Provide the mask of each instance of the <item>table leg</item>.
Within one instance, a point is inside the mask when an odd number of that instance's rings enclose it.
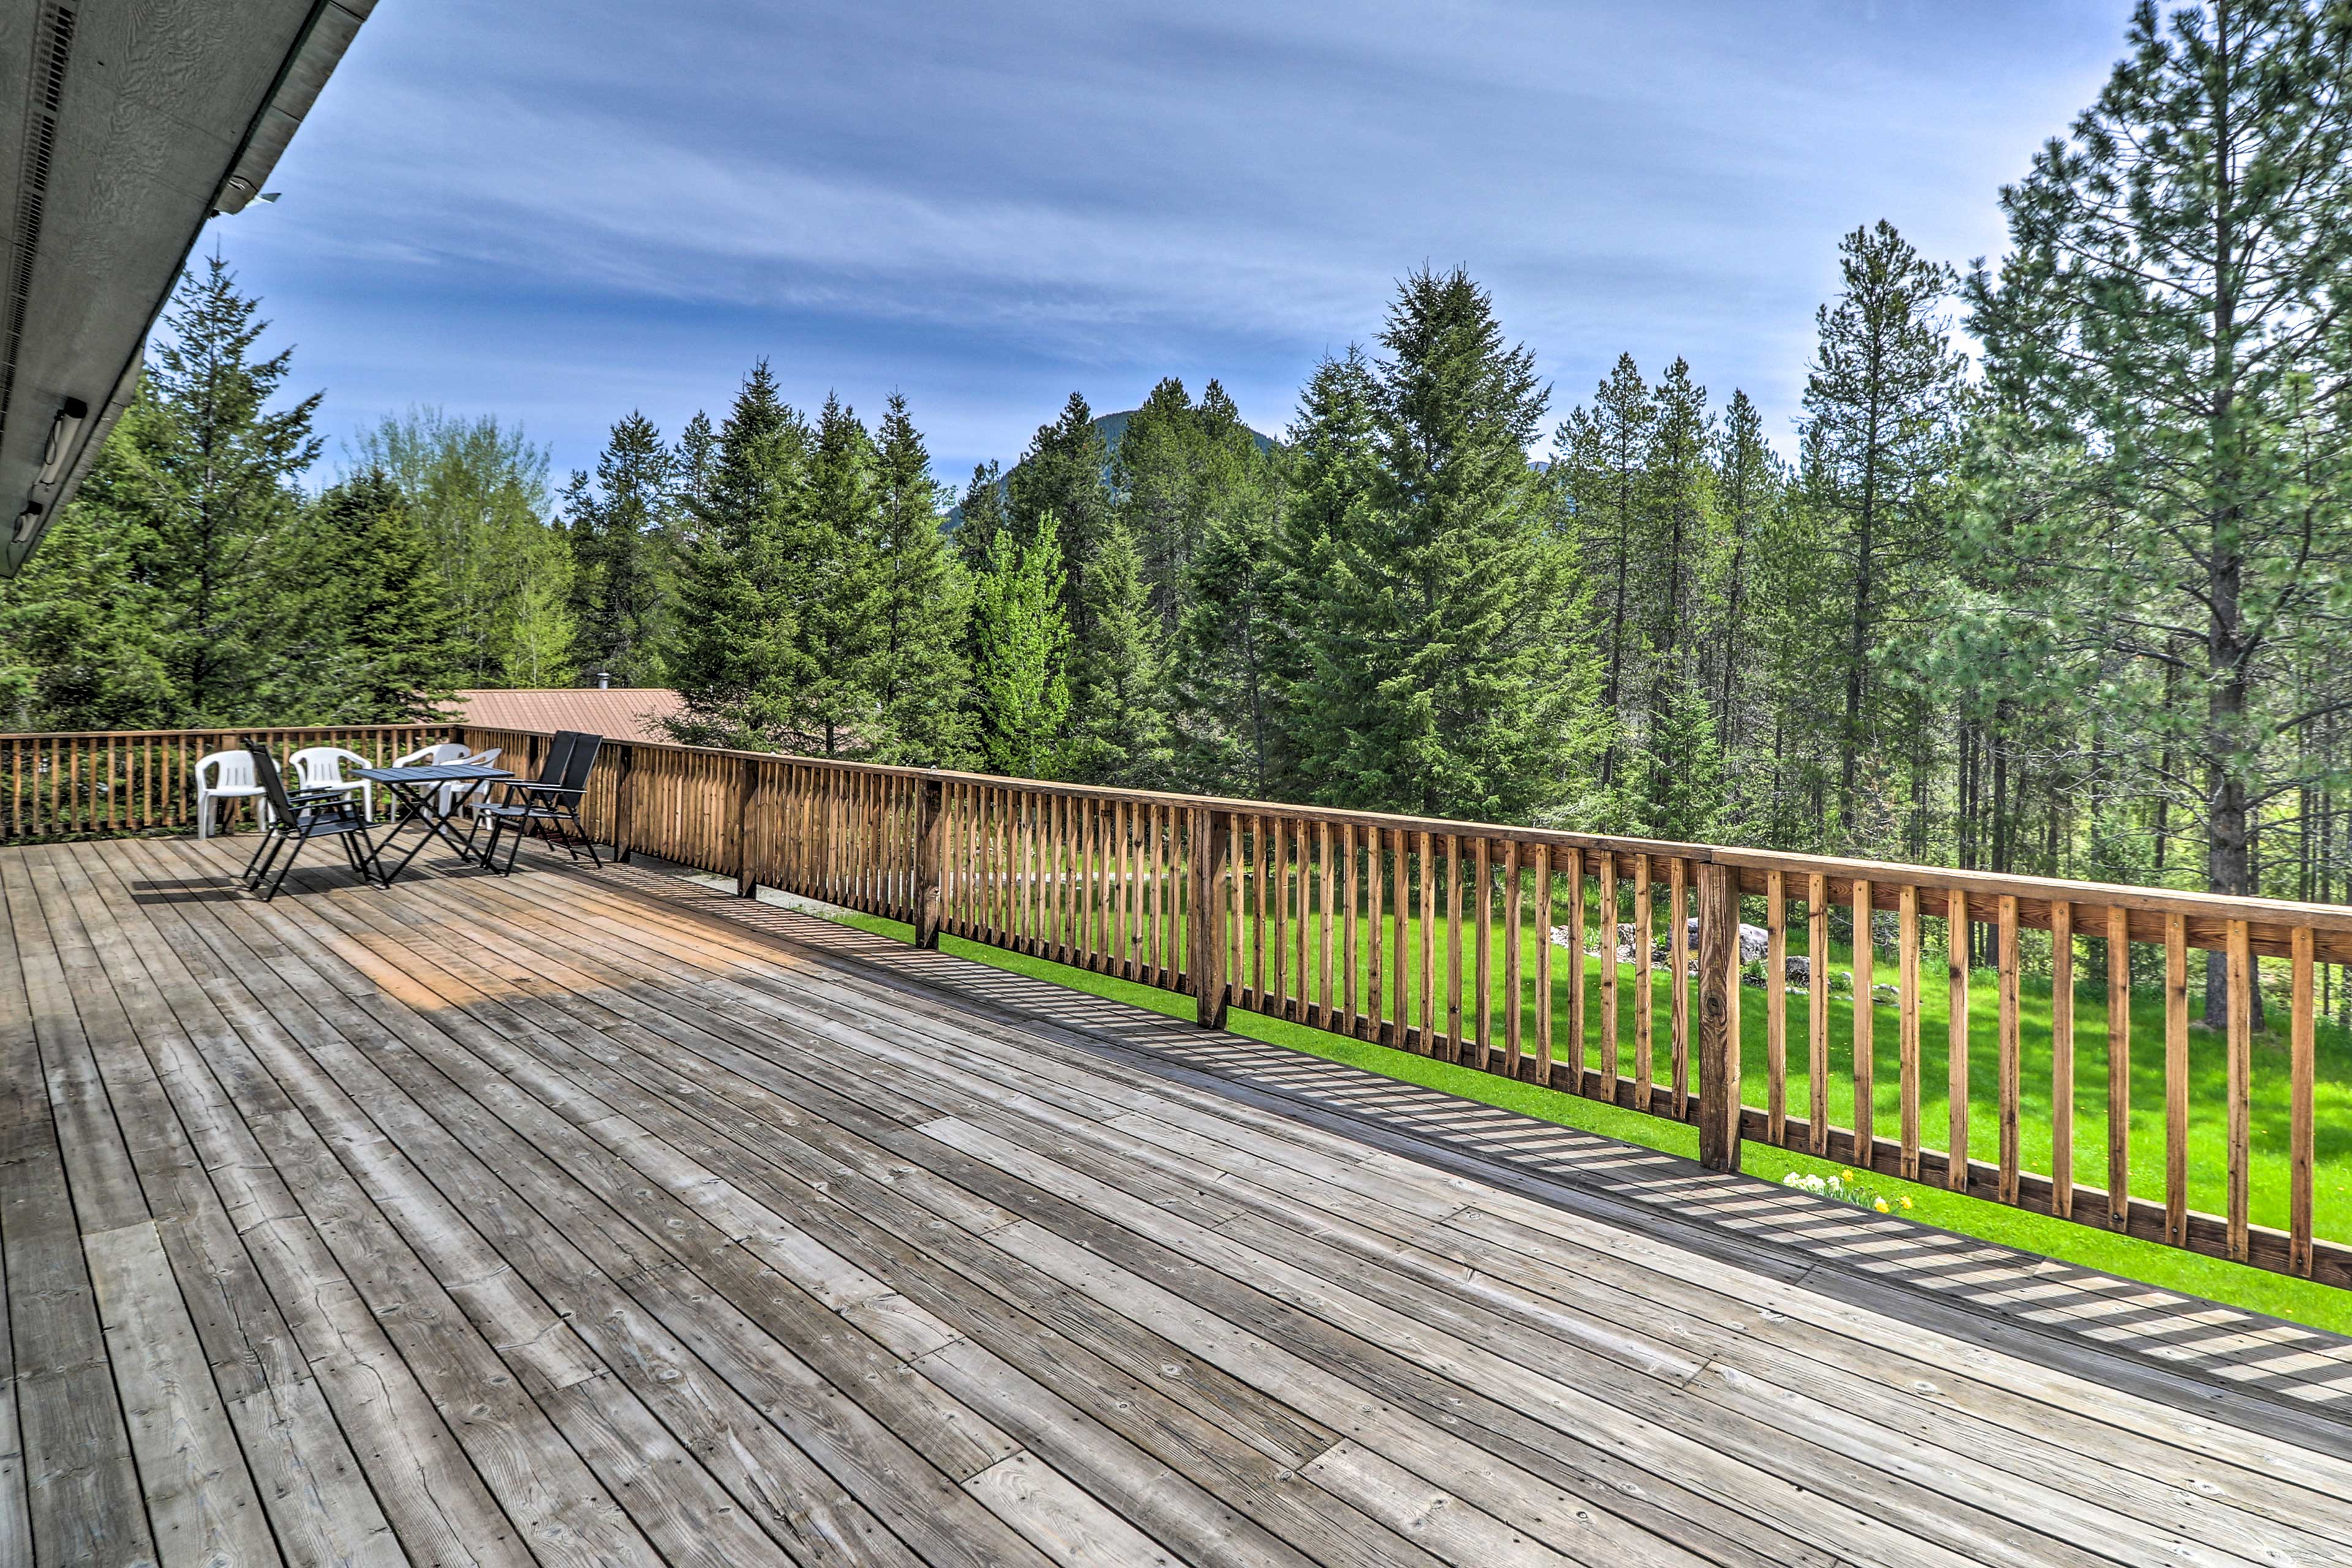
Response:
[[[401,813],[370,858],[370,863],[377,866],[379,878],[387,888],[437,836],[453,849],[463,862],[472,860],[466,845],[451,834],[444,819],[431,808],[436,785],[419,786],[387,783],[387,787],[403,802]],[[382,868],[382,858],[396,836],[409,822],[422,819],[427,830],[388,873]]]

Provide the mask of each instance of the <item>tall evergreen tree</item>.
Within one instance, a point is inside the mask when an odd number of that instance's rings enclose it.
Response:
[[[994,461],[977,464],[957,506],[958,520],[953,535],[958,555],[968,572],[975,574],[990,568],[996,536],[1009,526],[1009,506],[1000,466]]]
[[[764,360],[747,376],[716,442],[706,494],[695,510],[692,543],[684,555],[679,581],[679,634],[672,667],[687,712],[670,727],[683,742],[773,750],[805,744],[800,693],[812,677],[799,636],[799,616],[811,593],[811,568],[800,545],[808,529],[811,435],[805,421],[782,401]]]
[[[677,550],[683,549],[694,526],[709,501],[719,461],[719,437],[706,413],[698,410],[688,420],[673,453],[673,526],[678,536],[673,541],[672,565]]]
[[[1065,567],[1064,608],[1073,636],[1082,647],[1090,635],[1085,578],[1111,518],[1111,495],[1107,482],[1108,453],[1085,397],[1073,391],[1057,420],[1038,429],[1027,451],[1007,479],[1009,516],[1023,540],[1034,539],[1050,518]]]
[[[1574,637],[1583,606],[1569,552],[1526,452],[1547,401],[1526,349],[1506,347],[1487,294],[1459,270],[1413,273],[1402,286],[1383,332],[1375,425],[1379,466],[1368,502],[1333,543],[1309,689],[1307,773],[1328,802],[1492,819],[1546,813],[1565,799],[1588,735],[1591,662]]]
[[[1725,806],[1721,758],[1706,695],[1692,673],[1686,669],[1673,680],[1658,703],[1644,748],[1639,830],[1650,837],[1684,842],[1709,842],[1717,837],[1723,826]]]
[[[1066,746],[1071,700],[1066,673],[1070,637],[1062,609],[1064,588],[1057,530],[1046,525],[1027,542],[1017,541],[1010,529],[997,531],[988,566],[974,581],[971,630],[972,645],[972,695],[982,756],[989,772],[1013,777],[1049,778],[1058,776]]]
[[[1207,433],[1181,382],[1171,376],[1157,384],[1139,407],[1129,415],[1109,467],[1115,514],[1139,552],[1150,606],[1165,637],[1174,636],[1183,611],[1184,576],[1198,549],[1205,517],[1202,484]]]
[[[1706,406],[1706,390],[1694,381],[1687,361],[1677,356],[1656,386],[1643,479],[1648,513],[1645,553],[1656,581],[1649,592],[1653,614],[1647,639],[1653,658],[1674,671],[1655,678],[1668,686],[1678,682],[1688,653],[1687,636],[1698,617],[1698,597],[1712,542],[1712,473],[1710,464],[1713,422]]]
[[[370,469],[325,491],[311,510],[314,599],[308,615],[329,651],[325,670],[302,670],[300,679],[332,700],[330,722],[396,724],[439,718],[463,656],[456,609],[432,561],[432,541],[395,486],[381,471]]]
[[[57,521],[30,568],[0,592],[0,625],[11,647],[36,658],[15,680],[30,717],[50,723],[202,727],[305,719],[321,710],[314,704],[292,713],[267,706],[288,653],[282,629],[299,614],[305,592],[295,567],[303,530],[296,479],[320,453],[311,427],[318,395],[273,409],[290,370],[290,349],[257,359],[256,347],[268,324],[217,256],[181,279],[134,401],[123,413],[75,501]]]
[[[1743,742],[1747,689],[1754,670],[1748,616],[1759,541],[1780,490],[1780,463],[1763,435],[1761,415],[1744,391],[1735,390],[1718,433],[1714,457],[1714,492],[1725,544],[1712,596],[1721,607],[1709,664],[1718,741],[1727,754],[1740,751]]]
[[[837,755],[872,744],[876,701],[874,666],[883,588],[877,571],[877,550],[883,526],[879,458],[872,437],[849,407],[830,395],[818,418],[811,454],[809,505],[793,543],[803,578],[796,621],[803,680],[795,695],[797,727],[824,755]]]
[[[877,476],[880,519],[876,555],[879,584],[871,680],[877,712],[874,754],[879,762],[963,769],[975,761],[973,726],[965,698],[970,674],[963,652],[970,605],[969,580],[948,549],[940,510],[941,488],[931,476],[930,460],[902,395],[892,394],[878,434]]]
[[[676,459],[649,419],[635,412],[613,427],[592,485],[587,474],[575,471],[566,490],[564,510],[573,565],[570,608],[578,628],[576,658],[588,669],[608,673],[622,686],[666,685],[664,649],[669,632],[665,621],[672,593],[673,507],[677,478]]]
[[[1165,786],[1171,760],[1158,624],[1151,612],[1139,554],[1124,525],[1114,519],[1106,528],[1089,568],[1085,600],[1089,636],[1073,642],[1071,734],[1065,767],[1073,779],[1132,787]]]
[[[1622,354],[1589,405],[1571,411],[1557,432],[1553,482],[1566,496],[1583,577],[1594,587],[1601,613],[1601,702],[1610,729],[1600,762],[1600,785],[1604,794],[1620,784],[1621,736],[1629,726],[1630,678],[1637,675],[1645,658],[1640,596],[1644,566],[1640,553],[1646,505],[1646,459],[1658,411],[1631,354]]]
[[[1839,828],[1850,843],[1864,838],[1861,770],[1864,757],[1882,757],[1880,722],[1886,689],[1882,678],[1892,646],[1917,641],[1923,609],[1941,583],[1947,541],[1946,483],[1952,471],[1963,362],[1949,345],[1948,321],[1937,312],[1956,284],[1948,268],[1926,260],[1884,220],[1846,236],[1841,246],[1842,295],[1817,311],[1818,347],[1803,398],[1814,463],[1810,480],[1823,545],[1839,568],[1831,581],[1843,635],[1836,658],[1843,681],[1836,808]]]
[[[2161,16],[2151,3],[2134,10],[2125,57],[2093,105],[2002,198],[2012,245],[1997,275],[1979,268],[1968,290],[1996,408],[1962,544],[1983,633],[1954,675],[1971,685],[2005,648],[2030,645],[2080,706],[2101,768],[2193,814],[2205,839],[2204,882],[2216,893],[2256,890],[2255,831],[2262,811],[2341,764],[2312,739],[2352,703],[2352,425],[2344,404],[2352,363],[2343,311],[2352,296],[2352,11],[2292,0],[2215,0]],[[2221,1023],[2227,987],[2209,970],[2207,1021]]]

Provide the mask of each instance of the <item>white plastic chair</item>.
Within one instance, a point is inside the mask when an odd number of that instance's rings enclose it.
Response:
[[[347,762],[363,768],[374,765],[363,755],[344,748],[320,745],[294,752],[290,761],[302,790],[340,789],[347,795],[354,792],[362,794],[364,820],[374,820],[372,781],[344,779],[341,766]]]
[[[266,797],[266,788],[257,780],[250,754],[241,749],[212,752],[199,759],[194,770],[197,790],[198,835],[200,839],[212,836],[215,800],[255,799],[258,823],[267,827],[272,817]]]
[[[495,747],[475,754],[461,743],[446,742],[425,747],[394,760],[393,766],[432,765],[493,765],[502,750]],[[488,794],[488,782],[467,786],[457,784],[441,785],[436,808],[444,818],[451,816],[459,805],[471,804]]]
[[[445,817],[452,816],[458,807],[471,807],[487,798],[490,786],[489,781],[481,781],[468,786],[453,784],[443,786],[439,808]],[[502,749],[494,747],[477,753],[465,753],[452,760],[454,764],[489,767],[495,765]]]

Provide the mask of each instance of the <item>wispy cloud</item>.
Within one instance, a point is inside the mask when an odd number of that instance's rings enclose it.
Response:
[[[1375,331],[1393,279],[1422,262],[1469,265],[1569,405],[1625,349],[1653,366],[1681,352],[1720,396],[1743,384],[1784,430],[1801,391],[1812,305],[1832,286],[1836,236],[1881,215],[1955,261],[1999,246],[1994,193],[2094,90],[2121,32],[2121,4],[1697,4],[1671,7],[1481,3],[959,5],[904,0],[839,8],[587,0],[557,7],[410,0],[379,8],[278,173],[286,201],[219,225],[219,240],[300,348],[297,374],[330,386],[329,421],[340,430],[415,400],[522,416],[567,467],[590,462],[604,426],[636,405],[672,428],[696,407],[721,405],[751,359],[771,355],[793,396],[814,400],[835,385],[863,406],[906,390],[947,468],[1013,454],[1073,385],[1106,408],[1130,405],[1160,374],[1223,377],[1261,427],[1279,427],[1314,357]]]

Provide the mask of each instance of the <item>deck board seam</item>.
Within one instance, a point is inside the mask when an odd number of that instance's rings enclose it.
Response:
[[[420,1016],[417,1021],[419,1026],[437,1033],[449,1041],[449,1048],[466,1053],[472,1049],[466,1042],[449,1035],[446,1028]],[[698,1278],[698,1282],[723,1297],[726,1293],[720,1284],[714,1280],[703,1280],[698,1277],[709,1270],[695,1270],[691,1268],[688,1260],[671,1253],[671,1260],[692,1276]],[[436,1064],[428,1062],[425,1065],[443,1079],[447,1087],[447,1092],[471,1099],[475,1098],[465,1087],[447,1078],[446,1069]],[[418,1112],[440,1125],[440,1117],[429,1107],[419,1104]],[[499,1113],[495,1106],[481,1105],[482,1114],[497,1119]],[[583,1196],[592,1203],[604,1202],[593,1190],[583,1192]],[[494,1169],[488,1173],[489,1179],[511,1188],[511,1184],[503,1183]],[[615,1216],[621,1224],[635,1226],[637,1222],[616,1213]],[[657,1247],[661,1245],[660,1238],[648,1232],[646,1236],[649,1244]],[[531,1200],[528,1194],[517,1194],[517,1199],[527,1206],[530,1205]],[[843,1391],[843,1397],[855,1399],[855,1394],[853,1391]],[[496,1075],[498,1069],[485,1065],[484,1071]],[[528,1140],[518,1131],[512,1135],[528,1143]],[[399,1093],[409,1094],[413,1091],[406,1088],[399,1088]],[[354,1050],[361,1050],[364,1056],[363,1047],[353,1046]],[[714,1368],[713,1376],[722,1375]],[[382,1071],[380,1066],[372,1070]],[[452,1007],[451,1012],[460,1011]],[[298,871],[297,876],[300,877],[302,873]],[[344,961],[337,959],[338,963]]]

